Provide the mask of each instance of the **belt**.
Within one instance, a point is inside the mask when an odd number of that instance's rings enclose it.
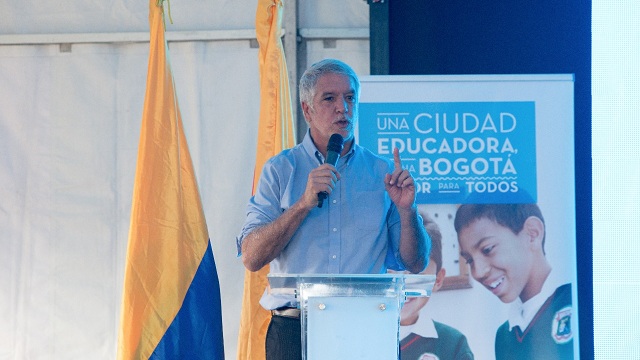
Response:
[[[297,308],[294,308],[286,307],[284,308],[280,308],[272,310],[271,309],[271,314],[274,316],[278,316],[291,318],[298,319],[300,318],[301,310]]]

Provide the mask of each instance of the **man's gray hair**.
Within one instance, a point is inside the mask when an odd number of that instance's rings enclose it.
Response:
[[[354,70],[347,64],[337,59],[324,59],[314,64],[305,71],[300,79],[299,90],[300,103],[305,103],[312,107],[313,103],[313,98],[315,95],[317,82],[321,76],[329,73],[346,75],[353,80],[355,87],[355,92],[356,102],[359,98],[360,92],[360,82],[358,77]]]

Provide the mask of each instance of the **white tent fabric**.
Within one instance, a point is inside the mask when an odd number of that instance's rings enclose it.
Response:
[[[147,73],[148,43],[141,42],[38,44],[49,35],[111,33],[148,33],[148,2],[77,0],[53,3],[29,0],[0,1],[0,122],[0,320],[0,359],[114,359],[115,355],[133,183]],[[169,46],[179,103],[199,185],[220,280],[226,356],[235,359],[244,268],[235,255],[235,238],[243,222],[245,206],[251,192],[259,103],[257,51],[248,40],[171,42]],[[245,30],[254,28],[256,1],[242,2],[227,0],[171,0],[172,25],[167,21],[168,38],[173,31]],[[299,27],[368,27],[368,5],[363,0],[325,0],[298,3]],[[368,74],[368,40],[338,40],[337,47],[325,49],[320,39],[308,42],[307,63],[330,56],[349,61],[360,74]],[[15,39],[26,39],[25,44],[16,44]]]
[[[7,0],[0,3],[0,10],[3,15],[3,20],[0,24],[0,34],[36,34],[125,32],[148,31],[149,1],[109,0],[70,0],[62,2],[46,2],[35,0]],[[183,31],[226,29],[253,28],[257,0],[239,2],[232,0],[214,0],[210,1],[192,0],[169,0],[173,22],[169,29]]]
[[[0,12],[3,16],[0,25],[0,34],[34,34],[128,32],[148,31],[148,1],[108,0],[69,0],[62,2],[46,2],[35,0],[6,0],[0,3]],[[173,21],[168,30],[175,31],[222,30],[235,29],[254,29],[255,15],[257,0],[244,1],[230,0],[168,0]],[[288,7],[297,2],[298,26],[304,28],[369,28],[369,11],[366,0],[332,0],[312,1],[288,0],[283,3]]]
[[[113,358],[118,324],[124,259],[126,255],[131,197],[145,84],[148,47],[144,44],[127,45],[74,45],[72,53],[60,53],[56,45],[2,48],[1,94],[2,105],[0,141],[0,188],[3,249],[0,253],[1,279],[0,317],[7,320],[0,327],[0,358],[83,358],[80,354],[92,354],[92,358]],[[246,201],[250,195],[257,122],[256,51],[243,43],[181,43],[172,45],[173,65],[182,76],[176,78],[178,95],[205,209],[224,294],[231,297],[227,303],[234,313],[240,311],[233,298],[241,295],[241,290],[229,291],[242,283],[242,264],[234,259],[233,240],[241,224]],[[238,74],[230,80],[226,74]]]

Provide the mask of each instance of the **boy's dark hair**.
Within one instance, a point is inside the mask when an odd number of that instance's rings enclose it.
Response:
[[[421,214],[423,218],[423,223],[426,231],[431,239],[431,247],[430,258],[435,262],[436,266],[436,274],[439,272],[443,265],[442,256],[442,235],[438,225],[430,218],[425,214]]]
[[[459,207],[456,213],[454,224],[456,232],[458,233],[475,221],[484,218],[493,221],[502,226],[508,228],[516,235],[523,229],[526,219],[532,216],[539,218],[544,225],[544,219],[540,209],[537,204],[531,203],[525,204],[464,204]],[[546,235],[546,230],[543,236],[542,245],[543,255],[545,252],[544,248]]]

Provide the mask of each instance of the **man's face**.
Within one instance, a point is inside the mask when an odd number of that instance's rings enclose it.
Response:
[[[477,281],[483,285],[503,302],[510,303],[523,294],[526,290],[529,283],[532,266],[534,266],[531,243],[528,239],[527,232],[523,230],[519,234],[515,234],[508,228],[502,226],[493,221],[486,218],[481,218],[473,222],[458,233],[458,239],[462,256],[470,266],[472,275]]]
[[[354,136],[354,129],[357,118],[357,111],[358,99],[356,98],[355,85],[349,76],[338,74],[328,73],[319,78],[316,87],[316,92],[313,99],[312,104],[303,103],[302,108],[306,119],[310,127],[311,135],[319,149],[323,150],[332,134],[336,133],[340,134],[344,138],[345,142],[352,140]]]

